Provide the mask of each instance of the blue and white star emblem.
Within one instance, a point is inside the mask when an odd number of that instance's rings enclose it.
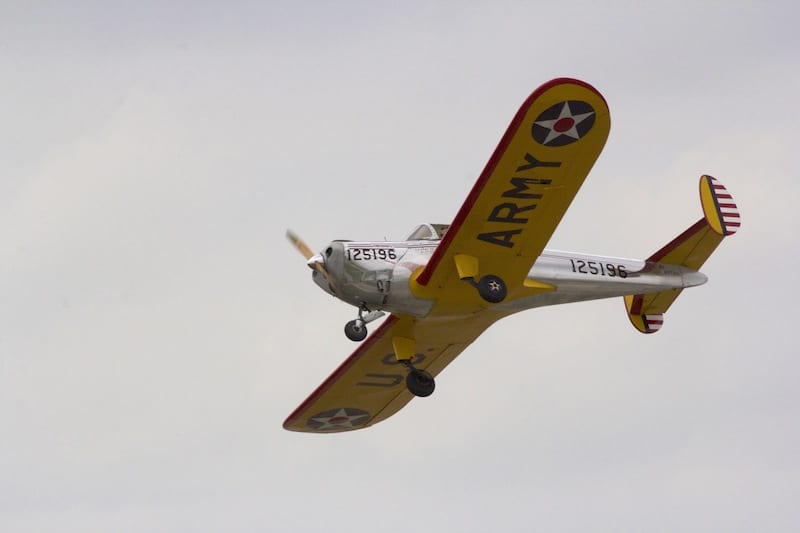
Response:
[[[353,429],[363,425],[369,420],[370,415],[365,411],[353,408],[336,408],[318,414],[312,417],[308,420],[307,425],[311,428],[318,431],[327,431],[349,429]]]
[[[557,103],[540,114],[532,125],[532,135],[535,140],[542,145],[554,147],[567,145],[580,139],[592,128],[595,120],[595,111],[587,102],[573,100]]]

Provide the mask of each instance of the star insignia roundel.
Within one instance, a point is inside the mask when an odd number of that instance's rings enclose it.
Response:
[[[595,121],[595,112],[591,105],[585,102],[576,100],[571,100],[555,104],[540,114],[533,123],[531,132],[535,141],[545,146],[556,147],[568,145],[580,139],[591,129]]]
[[[364,424],[369,420],[370,416],[368,412],[354,408],[335,408],[318,414],[313,416],[308,420],[307,425],[311,428],[318,431],[332,431],[350,429],[356,428]]]

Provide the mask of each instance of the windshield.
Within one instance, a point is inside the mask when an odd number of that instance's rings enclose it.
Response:
[[[422,240],[441,240],[449,227],[449,225],[439,224],[421,224],[405,239],[409,241]]]

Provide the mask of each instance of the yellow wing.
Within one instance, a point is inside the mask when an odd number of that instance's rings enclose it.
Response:
[[[572,79],[555,79],[534,91],[518,112],[428,265],[416,272],[410,288],[419,297],[436,299],[436,304],[428,317],[420,319],[392,315],[304,402],[286,419],[284,428],[295,431],[328,433],[358,429],[377,423],[395,413],[413,398],[405,384],[407,370],[396,360],[395,347],[414,347],[404,357],[414,354],[410,361],[414,366],[435,376],[487,328],[508,312],[476,312],[487,306],[472,286],[460,280],[484,273],[500,276],[507,284],[509,299],[543,288],[524,279],[547,242],[602,149],[611,126],[608,108],[602,96],[588,84]]]
[[[406,319],[392,315],[359,346],[357,350],[296,409],[285,421],[283,427],[288,430],[305,432],[328,433],[360,429],[374,424],[387,418],[398,411],[414,397],[406,388],[405,379],[408,371],[395,358],[391,340],[407,327]],[[497,318],[484,315],[461,320],[415,320],[413,325],[416,337],[417,354],[410,360],[416,368],[427,370],[434,377],[489,326]]]
[[[492,274],[500,277],[507,285],[509,299],[529,294],[532,287],[525,279],[534,262],[544,248],[605,144],[610,127],[610,117],[606,101],[593,87],[581,81],[570,79],[555,79],[534,91],[519,110],[430,261],[412,283],[412,290],[418,296],[438,300],[433,313],[476,310],[487,305],[476,297],[475,290],[460,280]]]

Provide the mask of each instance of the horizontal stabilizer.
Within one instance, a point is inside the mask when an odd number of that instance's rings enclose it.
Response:
[[[736,233],[740,226],[740,216],[736,205],[731,195],[721,183],[711,176],[703,175],[700,179],[700,198],[705,216],[647,259],[645,269],[652,269],[656,263],[681,266],[698,271],[725,237]],[[681,288],[654,293],[625,296],[626,309],[630,320],[636,329],[644,333],[653,333],[659,330],[663,324],[663,316],[682,291]],[[701,277],[701,284],[705,278],[700,274],[694,274]],[[699,283],[685,284],[686,287]]]
[[[657,332],[663,324],[663,314],[641,314],[640,310],[642,305],[643,295],[629,295],[625,297],[625,303],[628,310],[628,316],[633,326],[642,333],[649,334]],[[635,314],[630,311],[635,307],[639,307],[639,312]]]

